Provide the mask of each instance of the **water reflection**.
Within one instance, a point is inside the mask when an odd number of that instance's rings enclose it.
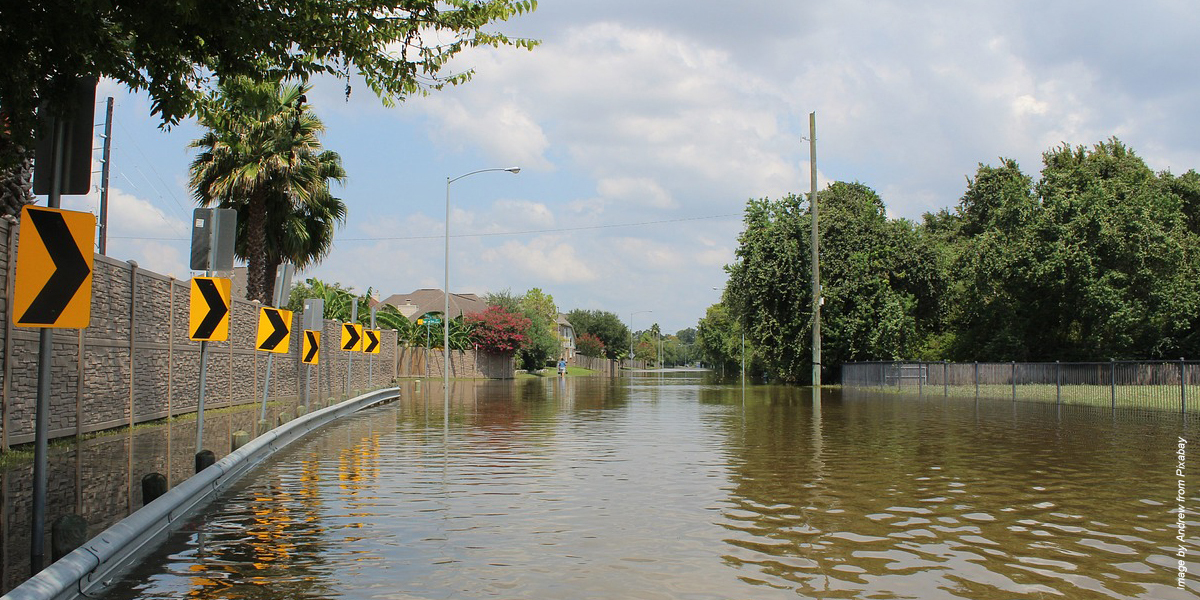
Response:
[[[450,415],[442,415],[441,389],[410,384],[401,401],[352,418],[284,453],[236,489],[111,593],[110,598],[220,597],[569,598],[1193,598],[1198,588],[1174,589],[1174,445],[1177,435],[1198,438],[1195,426],[1172,415],[1109,414],[1088,409],[866,396],[765,386],[741,388],[682,374],[620,381],[580,378],[454,384]],[[1191,523],[1187,541],[1194,549],[1200,523]]]
[[[83,516],[88,521],[89,537],[94,536],[142,506],[141,478],[148,473],[162,473],[172,487],[193,474],[196,438],[195,419],[183,419],[156,425],[142,425],[133,430],[125,429],[90,439],[55,444],[50,449],[48,462],[47,535],[45,547],[50,548],[50,523],[61,516],[74,513]],[[29,560],[32,494],[32,462],[23,462],[0,472],[0,591],[6,592],[29,577]],[[213,411],[205,416],[204,447],[212,450],[219,459],[230,451],[232,432],[239,430],[252,431],[258,415],[258,405],[247,405],[241,409]],[[272,422],[282,410],[294,413],[293,405],[274,404],[268,407]]]

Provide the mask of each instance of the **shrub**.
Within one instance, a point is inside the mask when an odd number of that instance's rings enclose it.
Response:
[[[585,333],[576,338],[576,349],[578,353],[592,357],[604,357],[605,343],[596,336],[589,333]]]
[[[480,349],[491,352],[502,353],[513,352],[519,349],[526,340],[526,332],[531,324],[529,319],[519,314],[512,313],[499,306],[492,306],[482,312],[466,315],[466,321],[472,328],[471,339]]]

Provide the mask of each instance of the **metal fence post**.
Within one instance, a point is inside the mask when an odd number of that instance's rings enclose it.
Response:
[[[1187,401],[1186,390],[1186,365],[1183,357],[1181,357],[1179,362],[1180,366],[1180,381],[1181,403],[1181,414],[1186,413],[1186,405]]]
[[[1012,395],[1012,399],[1015,403],[1016,399],[1016,362],[1012,360],[1011,367],[1011,375]]]
[[[1116,382],[1115,364],[1115,359],[1110,359],[1111,392],[1111,407],[1115,412],[1115,400],[1116,396],[1115,392]]]
[[[1061,404],[1061,361],[1056,360],[1056,404]]]
[[[948,397],[948,365],[947,361],[943,360],[942,362],[943,366],[943,377],[944,397]]]
[[[974,374],[975,396],[977,400],[979,396],[979,365],[978,361],[974,361]]]

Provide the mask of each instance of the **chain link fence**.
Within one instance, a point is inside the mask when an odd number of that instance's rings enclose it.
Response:
[[[1134,361],[1029,363],[1025,362],[993,363],[962,363],[907,361],[881,361],[846,363],[842,365],[842,386],[849,389],[867,389],[960,398],[1006,399],[1064,404],[1168,410],[1184,413],[1200,411],[1200,362],[1179,361]]]

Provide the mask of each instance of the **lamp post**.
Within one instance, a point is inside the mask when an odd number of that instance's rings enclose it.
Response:
[[[630,323],[630,352],[629,354],[631,362],[631,369],[632,367],[632,362],[634,355],[634,340],[633,336],[634,332],[633,325],[633,316],[637,314],[649,313],[653,313],[653,310],[644,310],[642,311],[631,312]]]
[[[485,172],[504,171],[516,174],[520,172],[520,167],[509,167],[507,168],[490,168],[473,171],[453,178],[447,177],[446,188],[445,252],[444,279],[445,288],[444,293],[444,311],[443,315],[444,335],[443,339],[444,353],[443,369],[444,373],[444,424],[448,426],[449,402],[449,322],[450,318],[449,311],[449,297],[450,293],[449,272],[450,201],[450,185],[454,182],[469,176]]]

